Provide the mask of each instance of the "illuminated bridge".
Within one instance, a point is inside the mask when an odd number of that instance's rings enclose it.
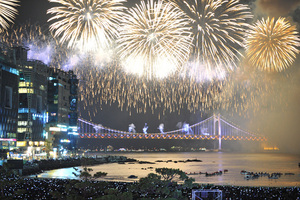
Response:
[[[166,132],[154,133],[139,133],[122,131],[109,128],[105,127],[101,125],[90,122],[83,119],[79,119],[79,137],[87,139],[138,139],[155,139],[168,140],[172,139],[179,140],[213,140],[218,141],[218,149],[221,151],[222,141],[249,141],[266,142],[267,138],[261,135],[248,131],[243,130],[236,125],[229,121],[219,114],[220,115],[214,115],[200,122],[190,126],[187,124],[183,125],[181,129]]]

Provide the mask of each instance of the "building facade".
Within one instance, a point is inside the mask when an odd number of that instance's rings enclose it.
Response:
[[[43,141],[45,138],[45,133],[44,129],[48,119],[47,112],[47,87],[48,67],[40,61],[26,61],[19,70],[20,71],[19,90],[19,101],[18,124],[18,141]]]
[[[16,146],[19,151],[25,153],[32,158],[36,155],[40,155],[45,147],[45,125],[47,121],[47,88],[48,66],[37,60],[27,60],[27,52],[29,49],[22,47],[13,47],[6,52],[10,63],[14,64],[19,73],[18,79],[17,84],[18,82],[18,113],[17,132],[16,136],[17,142]]]
[[[48,134],[49,138],[52,138],[54,148],[59,146],[64,147],[70,149],[76,148],[77,138],[77,120],[78,116],[77,105],[78,95],[77,97],[78,80],[75,74],[71,71],[66,72],[60,69],[50,68],[50,74],[48,78],[48,126]]]
[[[16,148],[17,133],[18,111],[18,90],[19,72],[13,64],[9,62],[6,56],[1,52],[0,55],[0,149],[12,150]]]
[[[21,152],[29,152],[30,156],[46,150],[49,143],[58,150],[61,146],[65,149],[75,149],[77,141],[77,125],[78,113],[77,109],[78,93],[78,80],[73,71],[66,72],[60,69],[50,68],[42,62],[37,60],[27,60],[27,49],[23,47],[14,47],[5,52],[5,56],[0,53],[0,149],[11,149],[15,148],[21,150]]]

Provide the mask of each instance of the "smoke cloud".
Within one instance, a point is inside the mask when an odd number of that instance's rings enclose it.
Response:
[[[270,146],[278,146],[281,152],[295,153],[299,154],[300,150],[300,86],[300,55],[297,53],[297,58],[292,66],[288,69],[279,73],[269,74],[268,79],[270,80],[265,80],[265,84],[270,84],[271,91],[268,92],[261,96],[261,100],[257,105],[260,111],[254,114],[249,118],[248,125],[248,130],[256,130],[260,134],[267,136]],[[298,25],[298,32],[300,27],[300,19],[299,15],[300,11],[300,0],[258,0],[250,4],[252,7],[255,18],[260,19],[263,17],[286,17]]]
[[[249,129],[252,130],[259,129],[261,134],[267,136],[269,141],[271,145],[277,146],[283,152],[295,153],[299,154],[300,150],[300,90],[300,59],[298,55],[298,58],[295,62],[291,69],[276,76],[272,78],[276,78],[276,83],[273,91],[267,96],[265,96],[264,102],[267,102],[267,109],[261,105],[261,112],[256,113],[249,124],[250,125]]]
[[[265,15],[269,15],[267,16],[273,17],[286,16],[290,14],[297,9],[300,5],[300,0],[258,0],[256,3],[257,12],[260,14]]]

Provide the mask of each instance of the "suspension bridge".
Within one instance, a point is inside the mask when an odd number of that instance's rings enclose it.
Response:
[[[80,138],[99,139],[160,139],[165,140],[169,139],[182,140],[218,140],[218,149],[221,150],[222,146],[222,141],[230,140],[253,141],[262,142],[266,142],[267,138],[261,135],[248,131],[242,129],[219,114],[220,115],[214,115],[200,122],[190,126],[188,124],[184,124],[181,128],[177,130],[157,133],[138,133],[134,132],[124,131],[117,130],[102,126],[101,124],[96,124],[86,120],[79,118],[78,121],[79,128],[78,132]]]

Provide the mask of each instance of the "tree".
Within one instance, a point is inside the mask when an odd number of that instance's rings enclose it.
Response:
[[[170,182],[169,183],[176,179],[181,180],[179,181],[184,181],[188,179],[189,178],[186,174],[186,173],[179,169],[167,168],[156,168],[156,173],[160,174],[163,177],[164,181]]]
[[[105,172],[96,172],[93,177],[97,179],[98,178],[100,178],[105,176],[108,174]]]
[[[140,190],[143,191],[148,191],[150,193],[156,193],[158,186],[159,188],[162,183],[161,178],[162,177],[158,175],[153,173],[149,173],[147,177],[141,178],[139,181]]]
[[[186,187],[192,185],[192,184],[195,180],[193,178],[189,178],[184,172],[178,169],[166,168],[156,168],[156,172],[157,174],[152,173],[148,174],[148,176],[139,180],[138,189],[138,191],[143,192],[141,193],[145,194],[145,198],[166,199],[170,198],[170,199],[174,198],[175,199],[182,199],[182,193],[180,188],[182,188],[182,187],[178,185],[176,181],[180,181],[184,182],[184,186]]]
[[[105,172],[97,172],[92,176],[90,172],[94,170],[91,168],[84,167],[83,170],[78,170],[78,168],[74,167],[75,171],[79,173],[77,173],[73,172],[73,175],[80,178],[84,179],[86,181],[90,179],[95,179],[106,176],[108,174]]]

